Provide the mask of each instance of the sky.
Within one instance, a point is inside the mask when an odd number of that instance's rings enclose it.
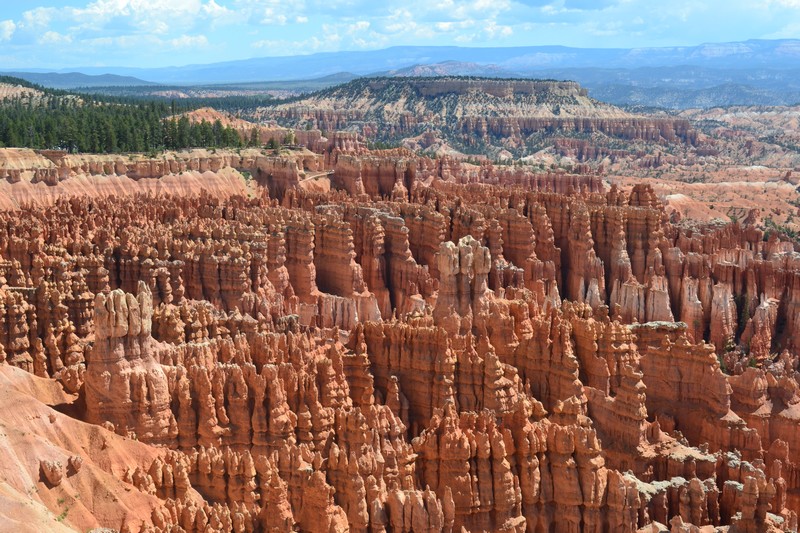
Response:
[[[679,46],[758,39],[800,38],[800,0],[321,0],[0,0],[0,69],[31,68],[59,69],[83,66],[157,67],[207,63],[256,57],[293,55],[332,51],[376,49],[402,45],[509,46],[554,45],[605,48]]]

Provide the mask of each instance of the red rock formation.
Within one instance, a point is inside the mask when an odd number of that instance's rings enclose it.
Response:
[[[414,185],[416,170],[414,161],[401,158],[388,158],[369,156],[355,156],[343,155],[338,158],[334,172],[334,184],[354,196],[364,194],[378,198],[392,195],[397,186],[402,186],[406,191],[410,191]]]
[[[87,410],[87,421],[98,424],[111,423],[118,433],[125,435],[131,432],[143,441],[164,444],[171,444],[177,435],[176,422],[170,410],[170,398],[167,377],[154,356],[157,346],[151,335],[152,321],[152,295],[144,283],[140,282],[137,296],[118,289],[106,295],[99,293],[95,300],[95,343],[89,355],[85,383]]]
[[[670,224],[649,187],[603,193],[595,176],[551,176],[525,191],[523,173],[442,162],[441,173],[429,162],[394,155],[361,159],[361,171],[379,192],[308,192],[286,181],[280,202],[269,196],[139,196],[132,211],[128,199],[90,197],[57,200],[49,209],[31,206],[0,215],[0,374],[17,384],[1,387],[13,463],[2,463],[16,498],[56,511],[62,489],[94,503],[65,518],[74,529],[105,527],[138,531],[461,531],[635,531],[645,528],[727,527],[749,531],[794,528],[800,503],[798,360],[796,341],[800,260],[777,241],[764,243],[760,232],[735,225],[700,227]],[[78,435],[74,441],[50,426],[68,423]],[[52,166],[104,163],[67,157]],[[98,486],[107,486],[118,502],[94,496]],[[60,411],[30,405],[37,393]],[[23,413],[38,413],[25,422],[12,406],[22,396]],[[11,429],[28,424],[35,441]],[[409,189],[404,181],[410,168],[418,172]],[[472,184],[493,171],[497,181]],[[459,181],[459,168],[476,172]]]
[[[229,152],[212,153],[202,150],[164,154],[157,159],[103,155],[67,155],[62,152],[35,151],[22,149],[1,149],[0,154],[0,209],[12,209],[21,203],[32,202],[41,205],[51,205],[59,198],[86,195],[98,197],[168,192],[181,195],[194,196],[204,189],[222,198],[247,193],[246,183],[240,171],[245,172],[267,187],[273,198],[282,198],[286,189],[295,187],[305,175],[305,169],[316,170],[323,165],[318,155],[306,150],[290,156],[271,156],[256,150],[244,150],[239,153]],[[35,186],[41,182],[49,186]]]
[[[594,245],[589,225],[589,217],[588,212],[584,206],[578,206],[570,223],[569,234],[569,244],[567,250],[568,261],[566,268],[568,273],[565,283],[565,297],[580,302],[586,302],[594,308],[602,304],[605,299],[606,289],[602,262],[596,255],[593,249]]]
[[[494,144],[513,149],[524,146],[526,139],[535,134],[583,135],[600,133],[610,137],[664,143],[682,143],[697,144],[700,136],[685,119],[637,116],[588,98],[587,91],[573,82],[440,78],[425,79],[395,78],[359,80],[298,101],[260,110],[263,116],[293,127],[309,125],[327,132],[356,129],[367,138],[390,138],[424,136],[432,130],[451,141],[456,141],[467,146]]]

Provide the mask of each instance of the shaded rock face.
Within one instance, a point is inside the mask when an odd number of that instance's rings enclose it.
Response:
[[[596,176],[501,174],[511,180],[482,183],[474,165],[431,167],[422,159],[401,164],[391,155],[358,166],[359,177],[328,193],[308,192],[288,182],[280,197],[141,196],[129,199],[77,198],[0,214],[0,344],[4,363],[59,382],[82,399],[70,412],[97,427],[99,441],[111,431],[138,441],[136,466],[103,472],[123,482],[130,493],[158,502],[143,522],[104,514],[102,527],[152,532],[277,531],[635,531],[667,524],[680,531],[709,526],[751,531],[796,529],[800,489],[797,325],[800,320],[800,258],[783,244],[748,226],[695,227],[671,225],[649,187],[604,190]],[[43,490],[55,490],[97,467],[76,451],[37,459]],[[154,451],[144,465],[142,448]]]

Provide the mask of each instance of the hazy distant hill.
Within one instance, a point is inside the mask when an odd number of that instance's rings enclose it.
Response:
[[[800,103],[800,91],[796,90],[788,91],[772,90],[740,84],[728,84],[705,88],[690,90],[664,86],[654,87],[644,87],[616,84],[601,84],[591,88],[590,93],[594,98],[618,105],[637,105],[670,109],[683,109],[736,106],[741,105],[751,106],[755,105],[759,106],[792,105]]]
[[[634,69],[551,69],[539,71],[538,75],[559,79],[571,79],[577,81],[587,88],[593,97],[615,104],[644,105],[679,109],[683,108],[737,105],[790,105],[800,102],[800,69],[732,68],[714,68],[690,66],[648,67]]]
[[[123,76],[112,74],[90,75],[78,72],[59,73],[53,72],[46,73],[34,72],[2,72],[1,74],[12,76],[43,86],[58,89],[73,89],[83,87],[126,87],[156,85],[153,83],[129,76]]]
[[[422,64],[373,74],[377,76],[413,77],[454,76],[471,76],[504,78],[525,77],[519,73],[507,70],[494,64],[484,65],[471,62],[449,61],[430,64]]]

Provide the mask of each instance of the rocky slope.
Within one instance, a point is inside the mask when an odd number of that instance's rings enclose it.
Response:
[[[479,166],[421,157],[399,150],[369,153],[348,135],[337,135],[316,154],[273,160],[262,154],[177,155],[131,167],[127,160],[33,154],[2,175],[11,189],[38,177],[55,181],[32,184],[59,190],[81,173],[157,183],[197,164],[201,179],[254,168],[255,194],[248,198],[233,191],[117,196],[68,195],[0,213],[0,378],[2,385],[0,519],[33,530],[84,531],[98,526],[132,532],[616,531],[665,530],[794,531],[800,509],[800,392],[800,258],[790,245],[743,223],[713,226],[674,225],[649,186],[609,190],[596,174],[533,173],[520,167]],[[307,189],[299,170],[313,161],[334,167],[328,192]]]
[[[35,89],[18,85],[7,83],[0,83],[0,103],[4,100],[29,100],[36,97],[40,97],[44,94]]]
[[[47,106],[57,101],[64,102],[70,102],[76,105],[81,105],[83,101],[81,97],[75,95],[59,94],[55,94],[49,91],[33,87],[19,79],[6,77],[0,75],[0,78],[4,78],[0,83],[0,104],[6,104],[12,102],[17,102],[29,106],[36,107]]]
[[[183,114],[193,123],[200,123],[205,121],[213,125],[217,120],[225,127],[231,127],[237,131],[246,145],[253,140],[253,133],[255,129],[257,142],[261,146],[269,145],[278,147],[285,144],[294,145],[313,146],[321,141],[321,135],[320,131],[307,129],[299,130],[278,127],[274,125],[261,125],[241,119],[225,112],[221,112],[209,107],[205,107]]]

